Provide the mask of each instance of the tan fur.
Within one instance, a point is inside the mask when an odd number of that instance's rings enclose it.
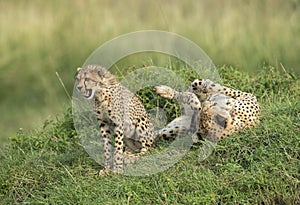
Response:
[[[193,136],[199,136],[214,141],[218,141],[230,135],[239,131],[244,128],[254,126],[258,121],[258,117],[260,110],[256,97],[252,94],[229,88],[213,82],[207,79],[205,80],[199,80],[197,79],[191,83],[191,85],[187,92],[178,92],[166,86],[157,86],[155,89],[157,93],[163,97],[170,99],[175,99],[191,107],[195,112],[196,117],[193,119],[189,116],[189,122],[186,117],[184,118],[180,117],[191,124],[189,126],[193,126],[192,119],[196,125],[197,132]],[[187,123],[177,118],[172,122],[168,126],[157,132],[166,138],[182,131],[180,129],[182,124]]]
[[[154,129],[143,105],[139,99],[131,93],[128,89],[121,85],[111,73],[103,67],[95,65],[89,65],[84,68],[77,69],[76,77],[76,84],[77,88],[83,95],[86,99],[94,101],[94,110],[99,124],[99,128],[103,139],[105,159],[104,169],[99,173],[105,173],[111,169],[116,172],[121,173],[124,171],[124,164],[126,155],[124,151],[136,151],[143,155],[151,145],[152,146],[154,142]],[[115,142],[114,147],[114,153],[112,156],[112,134],[114,137]],[[113,163],[111,163],[113,157]]]

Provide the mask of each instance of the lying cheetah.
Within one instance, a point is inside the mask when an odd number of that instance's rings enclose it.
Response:
[[[116,79],[109,71],[102,67],[97,65],[89,65],[84,68],[78,68],[75,77],[77,90],[87,99],[94,99],[94,109],[97,119],[102,137],[103,138],[105,159],[104,169],[100,171],[100,175],[111,170],[118,173],[122,173],[124,168],[123,167],[126,148],[132,151],[139,151],[141,155],[146,152],[149,147],[153,145],[154,141],[154,128],[150,121],[142,102],[126,88],[119,83]],[[111,130],[114,134],[114,154],[112,157],[112,143]]]
[[[177,118],[164,128],[159,130],[157,134],[166,138],[191,129],[193,134],[193,140],[197,142],[198,136],[216,142],[224,138],[233,133],[235,133],[244,128],[254,126],[257,121],[260,110],[256,97],[252,94],[229,88],[213,82],[209,80],[197,80],[192,82],[187,92],[178,92],[167,86],[159,86],[155,87],[155,91],[161,96],[168,99],[176,99],[177,101],[185,104],[185,111],[192,113],[190,116],[186,115]]]

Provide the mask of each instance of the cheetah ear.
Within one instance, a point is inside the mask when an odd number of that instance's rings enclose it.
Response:
[[[99,71],[98,70],[98,75],[101,77],[103,77],[104,73],[105,72]]]
[[[103,77],[107,71],[103,68],[102,68],[97,71],[97,72],[100,77]]]
[[[82,68],[78,67],[80,68],[77,68],[77,70],[75,74],[75,78],[76,80],[76,76],[77,76],[79,72]]]

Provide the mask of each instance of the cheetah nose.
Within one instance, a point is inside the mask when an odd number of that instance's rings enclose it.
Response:
[[[77,86],[77,90],[80,91],[81,91],[82,87],[83,86]]]

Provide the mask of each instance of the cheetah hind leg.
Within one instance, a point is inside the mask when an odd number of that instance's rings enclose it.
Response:
[[[184,115],[177,118],[176,118],[172,121],[165,127],[155,132],[156,137],[161,137],[164,139],[170,139],[174,138],[178,135],[181,135],[186,134],[190,127],[191,121],[191,117],[186,115]]]

